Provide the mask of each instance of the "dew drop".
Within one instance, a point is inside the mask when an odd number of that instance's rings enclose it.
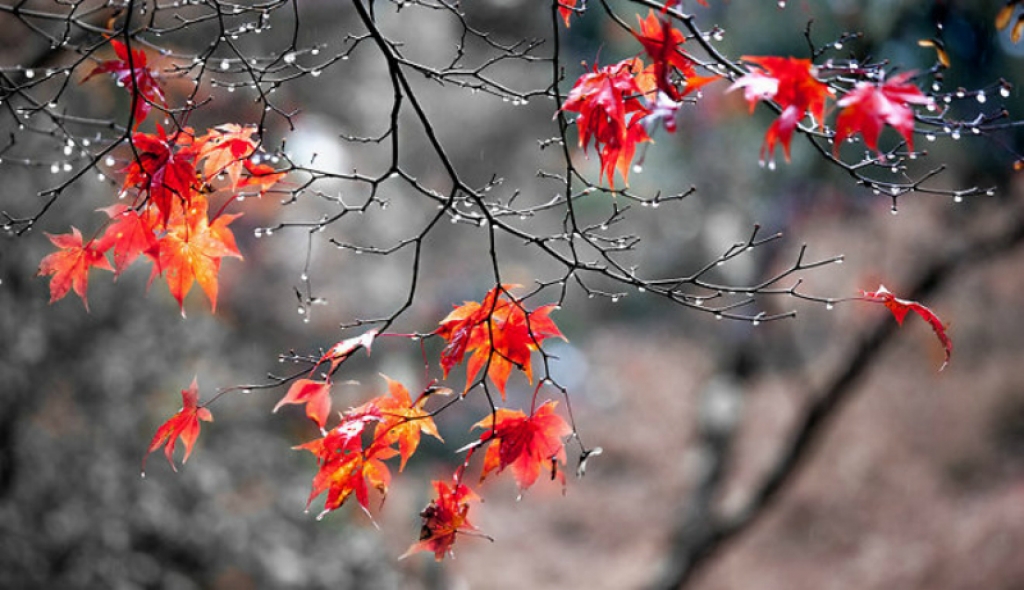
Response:
[[[300,306],[300,307],[297,308],[297,313],[300,315],[304,315],[306,314],[306,310],[305,308]]]
[[[772,171],[776,170],[776,162],[773,160],[769,160],[767,166],[768,170]]]
[[[316,69],[311,71],[310,70],[310,75],[314,77],[318,77],[322,74],[322,70]]]
[[[778,0],[777,4],[780,9],[782,9],[786,7],[786,0]]]
[[[985,192],[985,195],[990,197],[995,196],[996,193],[994,189],[990,189]]]
[[[751,321],[752,326],[756,327],[760,325],[761,321],[759,319],[755,319]]]
[[[643,168],[641,165],[637,164],[632,167],[632,171],[635,173],[639,174],[643,172]]]
[[[223,70],[227,70],[230,68],[230,64],[228,60],[225,59],[221,61],[220,65],[220,69]]]
[[[833,310],[834,308],[834,303],[830,301],[826,303],[825,308],[827,310]]]
[[[963,196],[959,194],[958,194],[953,197],[954,204],[955,203],[962,203],[963,201]]]
[[[700,298],[696,298],[695,300],[694,298],[693,304],[698,307],[702,307],[704,304],[704,299]]]
[[[1010,90],[1008,87],[1004,86],[1002,87],[1001,87],[999,92],[1001,97],[1006,98],[1010,97]]]
[[[935,142],[936,138],[935,134],[931,133],[929,133],[925,135],[926,140],[930,142]]]
[[[896,206],[894,205],[893,205],[890,212],[891,212],[892,215],[898,215],[898,210]]]
[[[263,230],[260,228],[255,228],[254,231],[254,237],[258,239],[262,237],[263,235]]]
[[[618,296],[612,296],[611,298],[611,302],[613,303],[617,303],[619,301],[620,297]]]
[[[309,279],[308,274],[304,272],[300,275],[300,280],[304,282],[307,282]]]
[[[56,163],[52,163],[50,167],[50,171],[52,174],[56,174],[60,172],[60,165]]]
[[[976,96],[976,99],[978,103],[983,104],[986,102],[987,98],[984,92],[985,91],[979,91]]]
[[[24,73],[26,78],[31,79],[35,77],[35,71],[31,69],[27,69]]]
[[[638,287],[638,292],[643,293],[647,292],[646,291],[646,288],[642,286]]]
[[[723,319],[723,315],[721,313],[717,313],[717,311],[714,315],[716,320],[720,320]]]
[[[107,156],[104,162],[106,166],[111,167],[115,165],[116,163],[115,159],[111,156]]]
[[[952,140],[959,140],[961,136],[961,133],[959,129],[952,131],[951,136]]]
[[[295,53],[288,53],[283,57],[283,61],[287,64],[292,64],[296,61],[296,57]]]

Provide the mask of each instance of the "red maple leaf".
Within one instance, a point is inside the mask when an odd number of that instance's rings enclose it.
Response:
[[[372,344],[378,332],[377,330],[370,330],[357,337],[350,338],[337,343],[328,350],[317,362],[317,366],[328,361],[331,363],[330,373],[334,373],[339,365],[349,358],[357,349],[364,348],[367,352],[367,356],[370,355]]]
[[[242,173],[249,158],[256,152],[258,145],[252,136],[256,133],[256,127],[233,124],[225,124],[209,130],[205,135],[195,139],[196,161],[205,160],[202,171],[203,175],[209,180],[222,172],[227,174],[231,182],[232,191],[238,187],[242,177]]]
[[[212,422],[213,418],[211,413],[206,407],[198,406],[198,392],[197,381],[195,377],[189,388],[181,391],[183,406],[179,411],[158,428],[148,448],[142,464],[143,474],[145,473],[145,463],[148,456],[160,446],[164,446],[166,456],[173,470],[177,470],[173,460],[173,454],[176,446],[177,438],[181,439],[185,449],[182,464],[187,462],[200,431],[199,420]]]
[[[72,226],[72,233],[56,235],[46,234],[50,241],[60,249],[44,257],[40,263],[37,276],[53,275],[50,282],[50,304],[62,298],[72,289],[81,299],[88,311],[87,293],[89,269],[93,267],[114,271],[101,249],[91,240],[83,245],[83,239],[78,229]]]
[[[110,207],[99,209],[109,216],[112,220],[101,237],[97,241],[98,247],[104,251],[112,247],[115,273],[119,274],[142,254],[146,254],[158,264],[157,246],[158,240],[155,234],[158,219],[150,207],[144,208],[141,213],[121,203]]]
[[[570,18],[575,11],[578,0],[556,0],[558,3],[558,10],[560,15],[563,19],[566,28],[570,28]]]
[[[717,80],[719,76],[697,76],[695,68],[695,64],[689,56],[678,47],[686,41],[682,32],[674,28],[670,20],[658,16],[652,9],[647,16],[644,20],[637,14],[640,32],[631,31],[634,36],[643,46],[652,63],[654,77],[657,89],[666,94],[672,101],[678,101],[691,92],[710,82]],[[684,85],[682,91],[669,79],[673,68],[683,77]]]
[[[323,429],[330,413],[331,403],[330,391],[331,385],[330,381],[317,381],[303,378],[296,381],[292,384],[286,394],[275,406],[271,412],[276,413],[281,406],[291,404],[306,404],[306,415],[316,423],[319,428]]]
[[[441,561],[447,555],[452,554],[452,548],[458,534],[475,531],[476,527],[471,524],[468,519],[469,502],[481,500],[467,485],[456,483],[451,488],[445,482],[435,480],[433,484],[437,495],[420,514],[424,521],[421,529],[420,540],[412,545],[399,559],[404,558],[421,551],[433,552],[436,560]]]
[[[765,57],[742,56],[743,60],[756,64],[758,68],[736,80],[727,91],[743,87],[745,99],[749,102],[751,113],[759,100],[773,100],[783,111],[768,129],[761,151],[761,161],[772,157],[777,142],[782,144],[787,162],[790,158],[790,144],[793,132],[808,112],[818,125],[824,120],[826,98],[834,95],[834,91],[815,77],[813,64],[810,60],[769,56]]]
[[[177,212],[167,223],[167,233],[158,241],[159,259],[159,271],[164,274],[170,291],[184,312],[183,302],[194,282],[198,282],[210,301],[212,310],[216,310],[218,291],[218,276],[221,259],[229,256],[241,259],[233,234],[228,227],[241,214],[221,215],[210,223],[207,218],[207,201],[200,193],[193,197],[191,207],[185,212]]]
[[[387,380],[390,397],[381,396],[371,402],[379,411],[381,417],[375,428],[374,444],[389,446],[397,442],[401,458],[400,471],[402,471],[408,459],[417,449],[422,433],[430,435],[443,442],[431,415],[422,408],[429,396],[422,395],[414,402],[405,386],[400,383],[382,375]]]
[[[550,471],[552,479],[557,478],[565,485],[564,473],[558,471],[556,461],[566,464],[566,456],[562,439],[572,433],[571,427],[554,412],[557,402],[549,401],[542,404],[530,417],[517,410],[498,409],[491,415],[477,423],[473,428],[486,428],[478,444],[491,443],[486,453],[481,476],[481,480],[494,470],[500,472],[510,465],[520,491],[533,485],[542,471]]]
[[[258,191],[261,195],[267,191],[280,181],[288,172],[278,171],[272,167],[266,164],[255,164],[250,160],[243,160],[243,166],[248,175],[241,178],[238,188],[251,187],[256,187]]]
[[[579,146],[585,149],[592,141],[598,151],[601,167],[599,178],[606,177],[609,185],[614,187],[614,174],[616,169],[628,184],[629,168],[638,143],[649,141],[649,136],[640,121],[651,112],[641,99],[642,92],[633,75],[643,70],[642,62],[637,59],[630,59],[599,69],[595,66],[594,71],[579,78],[562,106],[562,110],[580,113],[576,120],[579,136]]]
[[[836,103],[842,109],[837,117],[833,149],[834,155],[838,156],[841,144],[847,138],[858,132],[862,134],[866,146],[872,150],[878,150],[878,139],[884,124],[892,126],[906,141],[910,150],[913,150],[914,113],[908,104],[928,105],[932,103],[932,99],[924,95],[916,85],[906,82],[914,73],[909,72],[898,75],[882,84],[860,82]]]
[[[551,337],[565,338],[548,315],[556,306],[547,304],[531,312],[526,311],[521,302],[508,294],[509,284],[493,288],[481,303],[467,302],[450,313],[441,323],[436,333],[449,343],[442,352],[441,365],[446,378],[451,368],[462,361],[466,352],[472,352],[467,368],[467,390],[481,369],[487,367],[488,376],[504,397],[506,384],[513,368],[520,368],[532,383],[531,352],[537,349],[542,341]]]
[[[940,368],[940,371],[948,365],[952,350],[952,343],[946,332],[946,328],[938,316],[927,307],[915,301],[901,299],[896,297],[882,285],[874,292],[861,291],[862,300],[884,304],[892,313],[898,324],[902,325],[904,318],[912,310],[929,324],[944,347],[945,355],[945,360]]]
[[[158,125],[156,134],[135,133],[131,138],[135,157],[127,170],[123,189],[135,188],[147,195],[160,212],[162,221],[166,224],[174,209],[174,204],[179,203],[187,209],[191,204],[191,199],[198,189],[194,164],[194,154],[190,148],[191,136],[187,129],[168,136],[162,126]]]
[[[147,56],[145,52],[139,49],[134,49],[129,53],[126,45],[118,39],[111,39],[111,44],[118,59],[106,60],[102,61],[83,78],[83,83],[97,74],[108,73],[112,74],[116,81],[130,93],[135,92],[133,114],[135,128],[148,116],[153,104],[166,105],[163,91],[152,70],[147,64]]]
[[[391,473],[383,461],[398,454],[395,449],[381,445],[373,445],[364,450],[362,446],[362,435],[367,423],[376,419],[373,415],[365,415],[348,417],[338,426],[321,438],[294,448],[310,451],[318,458],[319,470],[314,478],[311,492],[307,502],[307,508],[317,496],[327,492],[324,508],[318,518],[340,507],[354,492],[360,505],[369,515],[369,486],[386,495]]]

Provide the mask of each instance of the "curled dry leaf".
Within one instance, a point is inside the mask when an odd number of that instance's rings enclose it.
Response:
[[[861,291],[862,300],[871,302],[882,303],[891,311],[898,324],[902,325],[904,319],[909,312],[913,311],[929,324],[942,344],[945,352],[945,360],[940,368],[940,372],[946,367],[950,360],[952,349],[952,343],[946,332],[946,328],[937,315],[927,307],[915,301],[899,299],[881,284],[878,290],[873,292]]]

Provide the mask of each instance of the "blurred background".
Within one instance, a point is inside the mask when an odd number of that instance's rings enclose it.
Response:
[[[786,237],[726,264],[721,279],[750,284],[790,266],[804,243],[812,260],[845,254],[844,262],[805,273],[802,291],[842,299],[884,284],[897,294],[917,294],[950,325],[954,360],[941,374],[942,350],[927,324],[912,316],[899,331],[882,307],[849,303],[831,308],[786,297],[760,301],[768,312],[796,309],[798,318],[761,324],[722,321],[632,292],[614,302],[572,290],[553,317],[570,341],[551,344],[553,375],[568,388],[582,440],[604,450],[566,490],[542,481],[519,501],[511,477],[490,478],[480,489],[487,501],[470,509],[471,521],[494,540],[459,538],[454,559],[438,564],[427,553],[397,561],[418,534],[430,479],[448,477],[487,404],[471,397],[436,419],[446,444],[427,439],[371,520],[353,505],[317,521],[318,501],[304,513],[315,464],[310,454],[290,449],[318,435],[297,406],[270,413],[283,388],[227,395],[211,407],[216,422],[205,425],[190,462],[175,474],[157,452],[141,479],[141,458],[157,426],[180,408],[180,393],[197,375],[202,400],[220,389],[294,371],[276,360],[290,350],[309,355],[359,331],[341,331],[338,324],[390,314],[408,294],[411,258],[406,251],[387,257],[336,249],[327,239],[383,248],[416,233],[432,209],[398,182],[382,184],[383,206],[330,226],[312,242],[305,228],[262,231],[281,222],[313,222],[332,211],[330,202],[308,196],[284,207],[275,195],[238,207],[245,215],[233,224],[245,261],[225,261],[216,316],[196,291],[186,300],[186,319],[159,280],[147,291],[148,269],[133,268],[117,279],[95,271],[89,286],[90,314],[74,296],[48,306],[47,280],[35,277],[39,262],[53,248],[43,234],[98,228],[117,188],[91,174],[68,190],[32,232],[0,239],[0,588],[635,588],[685,583],[688,588],[939,589],[1024,587],[1024,300],[1024,178],[1012,171],[1021,135],[1008,130],[959,140],[916,138],[945,169],[936,187],[996,187],[995,195],[963,201],[913,194],[900,198],[897,216],[888,197],[863,190],[795,139],[792,162],[771,171],[756,165],[764,131],[774,115],[762,107],[750,118],[744,100],[717,81],[697,104],[683,107],[677,133],[657,135],[629,180],[633,193],[698,191],[656,210],[635,206],[621,230],[644,236],[633,261],[651,277],[692,273],[759,225]],[[725,30],[718,47],[725,55],[809,55],[805,29],[820,47],[858,30],[832,56],[888,60],[906,69],[928,70],[936,55],[917,40],[939,36],[952,60],[941,88],[980,88],[1005,78],[1014,88],[1003,104],[1013,118],[1023,118],[1024,48],[992,24],[1002,2],[863,0],[710,3],[711,8],[692,7],[701,25]],[[280,86],[273,101],[285,110],[298,109],[292,130],[282,118],[267,118],[266,145],[281,145],[298,165],[373,175],[388,169],[389,147],[344,143],[339,135],[376,135],[387,129],[391,90],[385,65],[367,45],[341,61],[346,33],[362,33],[349,4],[299,2],[299,45],[322,48],[298,63],[317,74]],[[453,161],[472,185],[500,175],[503,195],[519,189],[525,203],[545,203],[561,187],[536,171],[559,171],[559,153],[537,144],[556,135],[552,101],[536,98],[524,106],[423,80],[415,87]],[[454,304],[480,299],[493,284],[485,230],[456,223],[428,240],[415,303],[394,330],[430,332]],[[418,390],[427,384],[419,345],[383,338],[346,365],[334,392],[335,408],[354,406],[386,390],[380,372]],[[66,178],[67,171],[52,172],[53,138],[45,134],[2,144],[0,209],[30,216],[42,205],[37,193]],[[442,10],[379,4],[380,26],[423,64],[450,61],[461,28]],[[640,47],[594,5],[561,34],[566,89],[587,68],[635,55]],[[503,41],[551,37],[550,12],[522,0],[498,0],[465,5],[467,23]],[[0,72],[10,77],[67,63],[6,6],[0,13]],[[125,99],[110,82],[70,86],[62,99],[76,111],[105,118],[127,110]],[[556,276],[557,266],[509,239],[500,258],[504,282],[528,284]],[[444,190],[443,175],[411,117],[401,147],[402,167],[426,185]],[[261,109],[221,86],[191,125],[256,121]],[[551,69],[513,61],[496,71],[512,88],[544,89]],[[294,35],[282,10],[261,37],[240,40],[242,49],[272,53]],[[208,41],[206,24],[163,38],[176,54],[194,54]],[[756,516],[720,544],[704,545],[718,518],[732,518],[753,507]],[[578,205],[588,220],[608,217],[614,198],[597,192]],[[320,177],[314,189],[359,200],[366,187]],[[509,383],[509,406],[524,407],[533,388],[518,374]],[[792,450],[809,408],[820,408],[808,439]],[[757,492],[769,474],[780,473],[780,488],[759,502]],[[327,303],[307,309],[295,298],[308,289]],[[596,179],[597,162],[574,150],[575,162]],[[13,136],[18,121],[5,109],[0,136]],[[970,97],[951,106],[968,114],[982,108]],[[611,3],[631,25],[637,6]],[[522,227],[558,227],[553,219],[525,219]],[[437,359],[439,343],[427,342],[427,357]],[[56,11],[42,0],[26,8]]]

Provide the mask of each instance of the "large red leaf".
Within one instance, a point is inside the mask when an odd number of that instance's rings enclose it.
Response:
[[[863,136],[865,144],[871,150],[878,150],[878,139],[884,125],[891,125],[905,140],[910,150],[913,150],[914,113],[909,104],[927,105],[932,103],[932,99],[924,95],[916,85],[906,82],[913,74],[909,72],[894,77],[882,84],[863,82],[857,84],[855,88],[841,98],[837,103],[841,110],[836,120],[836,127],[833,148],[836,157],[844,140],[858,132]]]
[[[550,472],[552,479],[557,478],[565,485],[564,474],[557,469],[557,462],[566,463],[566,456],[562,439],[572,433],[571,427],[554,412],[557,402],[549,401],[542,404],[530,417],[517,410],[498,409],[491,415],[477,423],[474,427],[487,429],[480,436],[480,444],[491,442],[485,456],[481,480],[492,471],[502,472],[509,465],[520,490],[525,490],[534,484],[541,472]]]
[[[580,113],[576,120],[579,136],[579,146],[585,149],[592,141],[599,154],[601,169],[599,177],[607,178],[608,184],[614,188],[614,174],[617,169],[627,183],[629,170],[638,143],[649,141],[649,136],[640,121],[651,112],[640,99],[642,92],[634,77],[634,73],[644,70],[641,62],[634,59],[620,62],[585,74],[579,78],[562,106],[562,110]]]
[[[736,80],[727,91],[743,88],[745,97],[750,105],[751,113],[759,100],[773,100],[782,110],[781,116],[768,128],[761,151],[761,159],[771,158],[777,143],[782,144],[787,162],[790,158],[790,144],[793,133],[799,123],[808,113],[813,117],[815,124],[820,125],[824,118],[826,99],[834,94],[833,90],[815,77],[815,69],[811,60],[770,56],[763,57],[743,56],[743,60],[755,64],[757,68]]]
[[[551,337],[565,338],[549,316],[555,305],[545,305],[531,312],[526,311],[521,302],[508,294],[509,284],[493,288],[481,303],[468,302],[452,311],[441,323],[436,333],[448,342],[441,355],[441,365],[446,378],[449,370],[462,361],[466,352],[472,352],[467,368],[467,389],[480,371],[486,367],[488,376],[504,397],[506,384],[513,368],[520,368],[532,383],[531,353],[539,348],[540,342]]]

